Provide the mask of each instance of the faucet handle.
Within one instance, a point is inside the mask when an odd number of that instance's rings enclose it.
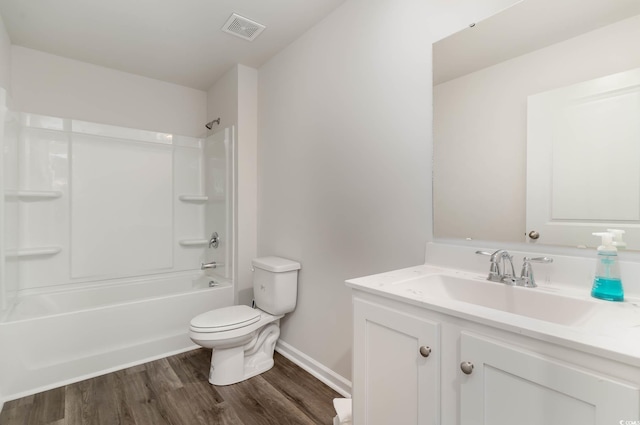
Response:
[[[519,285],[526,287],[537,287],[534,276],[533,271],[531,264],[532,262],[541,263],[552,263],[554,259],[547,257],[537,257],[533,258],[527,257],[523,257],[523,264],[521,272],[521,276]]]
[[[546,263],[552,263],[553,261],[553,259],[549,257],[538,257],[532,258],[528,257],[524,257],[523,261],[527,262]]]
[[[488,256],[492,257],[490,265],[490,270],[487,279],[491,281],[500,282],[502,277],[501,278],[501,273],[498,262],[493,261],[493,253],[485,251],[480,251],[480,250],[475,252],[476,254],[481,255]]]

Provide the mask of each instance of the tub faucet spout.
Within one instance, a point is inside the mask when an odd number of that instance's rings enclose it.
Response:
[[[217,263],[214,261],[213,261],[209,263],[201,263],[201,270],[212,269],[216,268],[217,267]]]

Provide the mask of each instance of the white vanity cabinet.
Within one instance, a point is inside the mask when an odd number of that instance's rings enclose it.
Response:
[[[487,425],[580,425],[589,424],[602,425],[640,422],[640,368],[560,344],[530,337],[442,312],[365,292],[354,290],[354,364],[353,387],[354,425],[398,424]],[[428,346],[431,350],[427,358],[420,354],[421,346]]]
[[[461,425],[554,424],[618,424],[622,421],[640,419],[640,393],[637,386],[594,371],[573,365],[570,359],[560,360],[476,334],[463,331],[460,336],[460,348],[461,368],[465,361],[465,370],[470,373],[461,377],[460,384],[460,421]],[[473,370],[468,369],[473,364]]]
[[[354,424],[381,425],[401,424],[406,425],[417,424],[439,425],[439,324],[419,316],[404,312],[398,306],[390,307],[366,300],[354,299],[354,361],[353,412]]]

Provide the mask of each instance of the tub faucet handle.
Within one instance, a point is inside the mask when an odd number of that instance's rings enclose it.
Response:
[[[218,248],[220,240],[219,236],[217,232],[213,232],[209,241],[209,248]]]

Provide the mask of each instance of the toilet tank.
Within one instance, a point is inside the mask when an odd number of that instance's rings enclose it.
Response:
[[[273,315],[279,315],[289,313],[295,309],[297,293],[297,285],[298,271],[301,267],[300,263],[279,257],[270,256],[257,258],[252,261],[254,272],[253,278],[254,298],[257,307],[264,311]]]

